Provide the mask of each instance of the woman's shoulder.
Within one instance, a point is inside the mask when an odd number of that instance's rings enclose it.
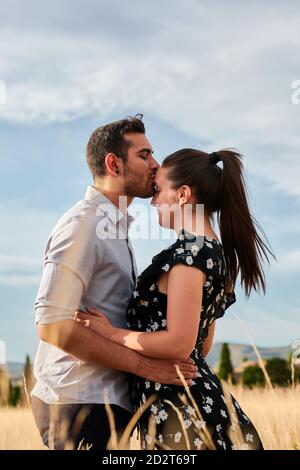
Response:
[[[170,250],[170,257],[172,264],[181,263],[191,266],[197,267],[209,274],[216,275],[222,275],[223,255],[223,249],[221,244],[217,239],[204,235],[198,235],[192,234],[181,228],[177,241]]]
[[[152,263],[143,271],[139,277],[140,281],[148,276],[158,278],[164,272],[168,272],[172,266],[179,263],[195,267],[213,276],[222,276],[224,273],[224,265],[222,244],[217,240],[205,235],[195,235],[190,233],[184,229],[181,229],[175,242],[160,252],[152,258]]]

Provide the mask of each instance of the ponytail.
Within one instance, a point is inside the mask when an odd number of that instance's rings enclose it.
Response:
[[[268,245],[267,239],[262,229],[250,212],[243,172],[242,155],[235,151],[226,149],[216,152],[223,164],[223,169],[220,174],[218,221],[227,269],[229,284],[234,285],[238,274],[240,274],[241,284],[245,291],[246,296],[249,297],[252,289],[256,291],[261,290],[265,293],[266,287],[265,277],[262,265],[264,259],[269,262],[268,254],[275,258],[275,257]]]
[[[249,209],[243,172],[242,155],[235,151],[226,149],[210,154],[199,150],[186,148],[177,151],[164,159],[161,167],[168,168],[168,179],[172,182],[172,187],[176,189],[184,185],[190,186],[198,203],[204,204],[207,216],[211,217],[216,212],[225,257],[227,276],[227,285],[226,291],[230,291],[234,286],[239,273],[241,278],[241,284],[245,291],[246,296],[250,295],[253,288],[256,292],[261,289],[265,294],[266,286],[265,277],[262,265],[264,260],[269,262],[268,255],[276,259],[268,245],[267,239],[263,231],[255,219],[251,214]],[[220,160],[223,164],[223,170],[217,164]]]

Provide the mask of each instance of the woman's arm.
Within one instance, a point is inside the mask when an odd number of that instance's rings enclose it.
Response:
[[[196,268],[177,263],[169,272],[167,290],[168,297],[167,310],[167,329],[162,331],[152,332],[138,332],[125,329],[114,328],[105,315],[100,314],[96,310],[89,309],[92,315],[83,314],[77,318],[98,333],[104,336],[114,342],[125,346],[151,358],[172,359],[177,358],[182,359],[189,357],[195,345],[199,326],[202,301],[202,288],[205,282],[206,274]]]

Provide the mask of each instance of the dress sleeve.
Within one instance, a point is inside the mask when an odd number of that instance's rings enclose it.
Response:
[[[175,264],[184,264],[198,269],[210,276],[217,277],[221,277],[221,259],[218,252],[218,248],[210,244],[207,245],[205,241],[202,243],[187,243],[183,242],[174,247],[174,249],[170,251],[169,255],[165,263],[161,269],[166,272],[170,270]]]

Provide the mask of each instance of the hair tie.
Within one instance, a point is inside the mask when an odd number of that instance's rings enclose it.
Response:
[[[218,152],[213,152],[209,154],[210,159],[210,163],[214,165],[215,164],[219,162],[220,161],[221,161],[220,157]]]

